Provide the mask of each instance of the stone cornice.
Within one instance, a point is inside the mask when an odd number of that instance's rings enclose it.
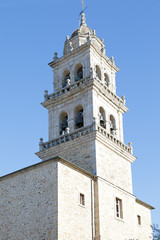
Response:
[[[109,64],[109,66],[115,70],[115,72],[118,72],[120,69],[116,66],[114,62],[110,61],[110,60],[106,55],[101,52],[99,48],[98,48],[94,42],[91,42],[90,46],[93,47],[94,51],[96,51],[98,54],[99,55]]]
[[[92,79],[86,78],[88,79],[83,79],[79,81],[78,81],[71,85],[65,88],[64,88],[56,93],[51,94],[46,97],[46,101],[42,102],[42,106],[48,109],[54,105],[57,104],[55,105],[59,104],[60,100],[62,102],[68,101],[74,94],[78,94],[82,95],[83,93],[88,91],[88,90],[92,88],[92,81],[89,81]]]
[[[136,157],[130,152],[132,151],[128,146],[121,142],[115,137],[108,133],[104,130],[102,133],[101,129],[103,129],[98,127],[99,129],[96,135],[96,139],[104,145],[109,148],[113,151],[115,152],[119,155],[124,158],[131,163],[135,161],[136,159]]]
[[[72,140],[77,140],[81,141],[81,137],[86,136],[88,140],[88,137],[93,140],[97,140],[104,144],[107,148],[108,147],[118,154],[125,158],[128,162],[133,162],[136,158],[132,153],[132,147],[126,145],[117,139],[117,138],[110,134],[103,128],[93,123],[93,124],[76,130],[73,132],[62,135],[55,139],[51,140],[47,142],[43,142],[43,138],[39,145],[40,149],[40,150],[36,155],[42,159],[46,159],[44,158],[51,155],[48,153],[56,150],[54,150],[56,146],[63,146],[67,141],[67,145],[68,147],[71,143],[72,145]]]
[[[60,65],[58,64],[60,64],[64,61],[68,61],[69,59],[74,57],[74,55],[76,55],[80,54],[81,51],[85,52],[87,47],[89,49],[90,44],[91,43],[87,42],[86,43],[80,46],[69,53],[61,57],[56,59],[56,60],[53,61],[48,64],[50,67],[54,69],[56,67]]]
[[[117,108],[122,110],[123,114],[124,113],[128,111],[128,108],[125,106],[124,101],[110,90],[109,87],[108,87],[102,83],[101,82],[101,81],[95,78],[93,80],[93,86],[95,86],[95,88],[94,88],[97,92],[98,94],[99,92],[113,104],[116,105]]]
[[[50,67],[54,69],[56,67],[60,65],[63,61],[67,61],[72,58],[73,58],[75,54],[76,55],[80,54],[80,52],[85,52],[87,48],[90,49],[91,47],[97,52],[99,56],[103,58],[109,65],[112,68],[117,72],[120,70],[115,64],[114,62],[110,61],[110,59],[104,54],[103,54],[94,42],[94,41],[90,40],[92,41],[89,41],[75,49],[69,53],[53,61],[48,64]]]
[[[148,204],[136,198],[136,202],[141,205],[151,210],[155,209],[155,208]]]

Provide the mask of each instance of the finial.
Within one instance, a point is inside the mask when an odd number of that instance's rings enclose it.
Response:
[[[81,24],[79,25],[83,26],[86,26],[86,21],[84,11],[81,15]]]
[[[79,22],[80,26],[86,26],[86,21],[84,12],[86,9],[87,8],[86,5],[85,5],[83,0],[81,0],[82,4],[82,10],[79,15],[80,16],[81,16],[81,24],[80,21],[80,17],[79,18]]]
[[[67,34],[66,38],[67,42],[69,40],[69,36]]]
[[[124,104],[126,103],[125,96],[122,96],[121,98]]]
[[[72,42],[69,42],[69,52],[73,51],[73,49]]]
[[[58,59],[58,53],[56,52],[55,51],[53,59],[55,60]]]
[[[39,151],[43,151],[44,150],[43,139],[44,138],[40,138],[39,147]]]
[[[114,57],[113,56],[110,58],[112,63],[114,63]]]
[[[45,90],[44,95],[44,99],[46,102],[49,98],[48,97],[48,90]]]
[[[130,149],[130,153],[133,154],[133,150],[132,143],[130,141],[128,144]]]

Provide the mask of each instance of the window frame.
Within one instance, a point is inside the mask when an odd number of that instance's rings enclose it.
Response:
[[[78,198],[79,206],[80,206],[84,208],[86,207],[86,198],[84,193],[80,192],[79,193],[79,200]]]
[[[139,215],[137,215],[137,222],[138,226],[141,226],[142,225],[141,216]]]
[[[117,197],[115,199],[115,215],[117,219],[123,220],[123,208],[122,199],[121,199]]]

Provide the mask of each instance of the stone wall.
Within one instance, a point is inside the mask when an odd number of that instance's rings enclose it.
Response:
[[[131,167],[131,163],[114,151],[110,149],[111,148],[105,146],[105,142],[103,140],[103,143],[97,140],[96,143],[96,149],[97,169],[97,175],[103,178],[125,190],[131,193],[132,193],[132,184]]]
[[[152,239],[151,230],[151,226],[150,209],[143,206],[139,204],[137,204],[136,199],[133,195],[128,193],[117,187],[112,184],[107,183],[106,181],[99,178],[98,185],[99,183],[99,210],[100,222],[101,240],[117,240],[115,239],[122,240],[147,240]],[[122,200],[122,204],[123,218],[121,219],[116,217],[116,197]],[[138,224],[137,215],[140,215],[142,221],[141,225]]]
[[[74,239],[83,240],[87,240],[92,239],[92,218],[91,185],[92,180],[88,177],[78,172],[71,168],[67,167],[59,162],[58,171],[58,184],[59,188],[58,195],[58,237],[59,240],[76,240]],[[85,206],[81,206],[79,198],[81,193],[85,195]]]
[[[95,134],[93,131],[92,133],[76,138],[73,140],[62,143],[58,145],[45,150],[37,153],[37,154],[42,160],[46,160],[54,157],[59,156],[76,165],[79,167],[84,169],[89,172],[93,174],[96,174],[96,168],[95,149]]]
[[[0,217],[1,215],[0,224],[0,239],[4,240],[56,240],[57,238],[57,162],[45,162],[28,168],[9,175],[5,177],[1,178],[0,185]]]

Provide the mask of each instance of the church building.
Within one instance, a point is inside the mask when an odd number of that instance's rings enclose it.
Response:
[[[116,73],[120,70],[115,64],[113,56],[109,59],[106,55],[104,40],[98,38],[95,31],[87,26],[84,11],[81,15],[81,22],[79,28],[72,33],[71,37],[67,36],[64,46],[63,56],[59,58],[55,52],[53,61],[49,63],[54,73],[54,80],[53,93],[45,92],[42,106],[48,110],[48,142],[40,138],[39,150],[36,154],[42,161],[36,164],[12,173],[2,177],[0,183],[1,196],[0,201],[0,240],[6,240],[152,240],[151,215],[150,213],[153,207],[137,198],[133,193],[132,184],[131,164],[135,161],[132,144],[125,145],[123,134],[123,115],[128,109],[125,103],[125,97],[118,97],[116,93]]]

